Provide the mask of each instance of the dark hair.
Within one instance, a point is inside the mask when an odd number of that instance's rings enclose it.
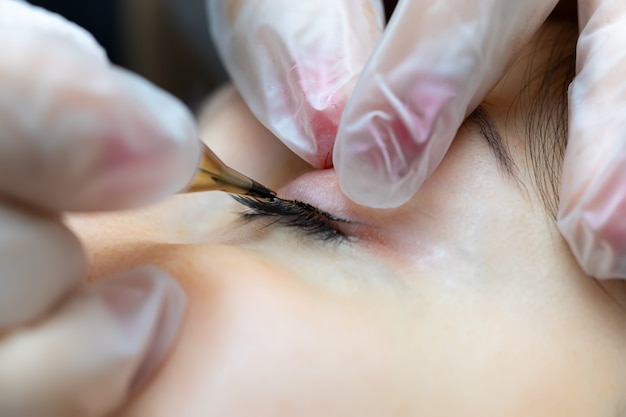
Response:
[[[486,141],[504,173],[517,182],[520,187],[526,189],[525,184],[519,174],[519,163],[525,164],[525,171],[530,173],[536,193],[543,202],[548,215],[556,220],[559,202],[560,180],[568,134],[568,88],[575,75],[575,47],[577,36],[576,25],[570,21],[565,21],[555,25],[544,26],[529,46],[525,55],[519,58],[527,61],[523,84],[518,93],[509,106],[502,134],[493,122],[485,105],[481,105],[470,114],[466,121],[475,124]],[[512,130],[510,124],[512,120],[519,137],[525,138],[525,156],[523,162],[512,156],[505,135]],[[542,61],[538,66],[536,60]],[[539,48],[548,50],[541,52]]]
[[[548,54],[550,58],[547,64],[538,69],[533,67],[531,57],[526,74],[526,82],[520,91],[510,111],[519,105],[523,109],[522,118],[524,132],[520,132],[526,139],[526,155],[525,162],[528,166],[533,177],[534,185],[550,216],[556,219],[558,208],[562,164],[568,137],[568,88],[575,75],[575,48],[578,34],[575,22],[559,22],[559,31],[542,34],[541,41],[536,48],[549,48]],[[551,40],[546,42],[547,36]]]

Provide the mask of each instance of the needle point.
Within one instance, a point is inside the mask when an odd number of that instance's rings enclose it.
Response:
[[[272,200],[276,198],[276,192],[275,192],[255,181],[253,181],[253,184],[249,191],[246,194],[246,195],[258,198]]]

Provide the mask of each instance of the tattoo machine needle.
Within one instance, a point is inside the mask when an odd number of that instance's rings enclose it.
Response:
[[[276,196],[275,192],[226,165],[201,141],[202,151],[202,158],[196,175],[184,193],[219,190],[227,192],[232,194],[245,195],[258,198],[273,200]]]

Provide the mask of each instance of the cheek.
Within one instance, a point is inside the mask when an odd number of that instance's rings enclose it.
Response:
[[[601,370],[611,369],[599,347],[580,342],[587,339],[579,328],[567,324],[570,317],[532,306],[546,302],[535,299],[528,305],[516,290],[509,296],[498,291],[482,296],[447,292],[444,296],[441,287],[427,282],[416,290],[406,287],[385,292],[368,287],[357,292],[339,294],[310,286],[297,275],[247,249],[204,247],[168,248],[155,258],[160,265],[181,279],[190,297],[190,305],[180,340],[162,370],[129,408],[123,416],[216,415],[226,417],[249,415],[263,417],[286,415],[305,417],[358,415],[363,417],[401,414],[431,416],[464,415],[539,416],[570,415],[568,406],[581,410],[578,415],[599,415],[601,393],[608,381]]]
[[[154,382],[132,406],[131,410],[139,415],[175,415],[183,410],[186,416],[202,410],[205,415],[233,416],[244,415],[266,416],[285,415],[311,416],[330,415],[353,415],[356,409],[361,416],[389,415],[389,400],[395,398],[398,390],[407,385],[403,364],[408,359],[401,355],[400,337],[405,338],[406,328],[402,321],[392,320],[387,305],[362,291],[359,295],[338,295],[308,286],[302,279],[248,252],[229,249],[208,250],[204,247],[176,254],[171,261],[165,260],[161,266],[185,280],[190,299],[188,315],[179,341],[171,357]],[[183,266],[178,263],[181,258],[187,259]]]

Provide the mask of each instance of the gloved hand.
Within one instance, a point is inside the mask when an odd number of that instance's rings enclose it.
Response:
[[[441,162],[461,123],[500,78],[509,63],[557,4],[557,0],[496,0],[478,1],[456,0],[399,0],[393,17],[374,51],[382,29],[381,3],[376,0],[352,0],[309,2],[270,0],[248,1],[208,0],[213,37],[235,82],[256,116],[301,157],[316,167],[329,167],[334,135],[338,127],[332,158],[343,191],[357,203],[374,207],[395,207],[407,201]],[[584,269],[598,278],[626,277],[626,226],[620,215],[626,212],[626,149],[621,145],[626,136],[626,119],[621,109],[626,100],[624,81],[626,41],[626,7],[614,0],[579,0],[581,35],[578,47],[578,74],[570,93],[570,144],[565,158],[559,227]]]
[[[57,16],[14,0],[0,0],[0,416],[106,416],[152,372],[174,339],[184,311],[185,297],[180,287],[163,272],[147,266],[95,284],[82,284],[86,273],[86,261],[77,238],[61,223],[62,211],[117,209],[146,203],[183,188],[193,174],[199,159],[197,132],[191,115],[180,103],[138,77],[110,65],[103,51],[87,33]]]
[[[565,155],[560,196],[559,227],[578,260],[589,274],[599,278],[626,278],[626,115],[624,108],[626,101],[626,3],[612,0],[579,0],[578,14],[581,31],[577,46],[577,75],[569,90],[569,140]]]
[[[377,0],[333,0],[310,2],[295,2],[288,0],[262,0],[256,1],[208,0],[211,31],[231,76],[255,115],[295,152],[316,167],[331,167],[331,153],[336,136],[332,160],[339,176],[342,190],[357,203],[375,207],[394,207],[406,202],[440,163],[461,123],[498,80],[515,52],[520,49],[550,13],[557,0],[500,0],[474,1],[460,0],[430,1],[400,0],[382,39],[383,5]]]
[[[332,166],[332,153],[338,126],[345,106],[363,66],[382,34],[384,18],[382,3],[376,0],[317,0],[313,1],[269,0],[234,1],[229,0],[207,0],[209,25],[218,50],[237,88],[256,117],[295,153],[317,168]]]

